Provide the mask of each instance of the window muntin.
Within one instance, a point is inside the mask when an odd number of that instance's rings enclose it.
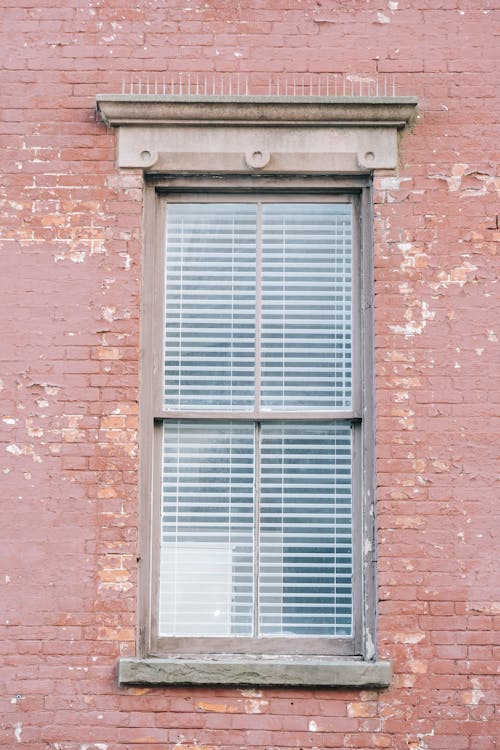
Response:
[[[161,585],[158,593],[160,648],[204,640],[216,649],[239,637],[256,637],[270,646],[292,637],[296,647],[313,654],[312,637],[332,640],[338,653],[353,653],[342,647],[359,629],[354,616],[359,611],[360,577],[355,535],[358,521],[352,517],[359,499],[359,378],[352,377],[357,359],[356,195],[283,200],[283,196],[213,200],[169,199],[167,204],[165,281],[166,341],[164,401],[157,418],[164,452],[173,454],[182,470],[173,477],[172,457],[164,462],[162,517]],[[241,427],[255,449],[252,456],[252,489],[246,454],[245,513],[238,506],[236,487],[238,466],[232,460],[220,461],[235,454],[228,446]],[[218,497],[200,508],[184,490],[201,473],[215,489],[213,471],[220,481]],[[204,432],[207,445],[218,445],[214,466],[197,467],[200,457],[182,435],[191,429]],[[190,334],[204,327],[191,352],[181,327],[192,315]],[[252,403],[248,398],[248,341],[252,341]],[[316,391],[314,400],[300,399],[300,379]],[[226,336],[222,368],[216,360],[220,331]],[[244,372],[245,404],[233,372]],[[278,248],[281,240],[287,257],[278,266]],[[279,471],[286,482],[278,487],[271,477]],[[208,381],[210,396],[204,400],[202,386]],[[199,379],[190,378],[193,364]],[[203,232],[213,235],[200,243]],[[221,216],[225,231],[218,231]],[[240,323],[247,339],[240,337]],[[189,377],[182,381],[183,367]]]

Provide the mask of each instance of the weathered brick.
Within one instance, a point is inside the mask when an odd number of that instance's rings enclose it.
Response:
[[[211,750],[314,747],[391,748],[395,750],[493,750],[499,737],[497,680],[499,615],[496,571],[497,463],[498,345],[500,334],[497,295],[499,245],[498,104],[495,66],[498,13],[492,4],[436,0],[315,3],[311,0],[216,0],[206,3],[64,3],[60,0],[4,0],[2,11],[3,82],[1,96],[0,146],[2,150],[2,354],[2,485],[9,500],[3,512],[1,670],[5,691],[0,747],[52,750],[143,750],[154,747]],[[266,94],[268,74],[366,73],[395,76],[398,93],[420,97],[420,119],[402,139],[399,172],[374,176],[375,354],[376,361],[379,607],[378,636],[380,654],[394,659],[395,678],[385,692],[269,690],[250,695],[240,690],[118,688],[114,679],[117,656],[134,653],[136,588],[139,311],[141,254],[142,175],[115,167],[115,134],[94,119],[95,93],[121,90],[122,80],[168,75],[173,71],[249,73]]]

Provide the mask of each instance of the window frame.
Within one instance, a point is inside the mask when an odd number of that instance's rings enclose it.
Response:
[[[372,294],[372,248],[371,177],[366,174],[344,177],[333,176],[282,177],[263,175],[215,175],[169,176],[151,173],[144,181],[144,243],[141,335],[140,456],[138,656],[144,658],[211,656],[216,659],[228,654],[256,658],[263,656],[314,657],[373,659],[375,636],[374,501],[374,436]],[[303,201],[344,200],[349,195],[354,207],[353,238],[353,297],[358,297],[358,305],[353,304],[353,373],[360,371],[360,376],[353,384],[353,393],[358,392],[358,402],[352,415],[346,416],[336,412],[336,420],[355,420],[353,451],[353,612],[354,638],[324,637],[249,638],[243,637],[191,638],[157,638],[157,588],[161,515],[160,470],[155,471],[154,465],[161,466],[161,430],[166,413],[157,407],[163,400],[164,285],[165,209],[168,197],[176,201],[219,200],[239,202],[255,200],[257,196],[276,201],[291,199]],[[201,419],[221,418],[220,411],[213,415],[202,412]],[[245,414],[241,417],[253,423],[256,414]],[[271,412],[265,417],[276,420],[280,417]],[[169,418],[179,418],[179,412],[171,412]],[[317,412],[309,415],[311,421],[319,418]],[[293,419],[294,415],[287,411],[286,418]],[[239,418],[233,414],[226,415],[231,419]]]

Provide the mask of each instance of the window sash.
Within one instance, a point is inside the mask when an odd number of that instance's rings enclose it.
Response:
[[[349,423],[295,422],[288,421],[260,423],[169,420],[163,426],[162,525],[160,600],[160,633],[201,635],[270,636],[281,630],[281,636],[336,637],[352,633],[352,429]]]
[[[252,421],[260,421],[274,418],[293,419],[313,418],[329,420],[340,419],[361,419],[360,332],[359,238],[359,200],[357,194],[330,195],[326,194],[312,195],[295,194],[291,196],[273,192],[270,196],[238,195],[237,197],[217,194],[208,198],[204,195],[169,195],[167,200],[162,201],[161,224],[157,231],[161,238],[162,247],[166,247],[166,217],[167,205],[194,203],[209,207],[214,204],[255,204],[258,208],[257,214],[256,261],[255,357],[254,361],[255,399],[252,405],[248,403],[245,407],[213,405],[209,408],[192,405],[165,404],[163,381],[160,373],[165,372],[164,335],[163,322],[168,311],[168,303],[165,299],[163,255],[155,270],[158,294],[161,301],[156,310],[161,316],[156,322],[156,376],[153,389],[154,419],[198,418],[207,419],[220,419],[230,415],[236,419],[248,419]],[[291,204],[342,204],[351,206],[352,213],[351,286],[351,378],[350,387],[352,395],[350,404],[339,407],[316,407],[305,404],[297,407],[271,407],[261,403],[262,317],[261,313],[262,297],[262,209],[274,204]]]
[[[220,636],[160,635],[161,629],[159,620],[160,600],[159,572],[161,565],[161,547],[160,542],[162,509],[162,476],[160,471],[155,472],[154,479],[152,513],[157,522],[153,525],[152,568],[157,572],[153,579],[151,619],[152,630],[149,651],[153,656],[167,653],[184,654],[228,653],[241,654],[264,654],[268,653],[314,655],[352,655],[361,653],[362,611],[361,601],[362,589],[362,572],[360,563],[362,552],[362,533],[363,519],[360,511],[362,439],[361,422],[352,422],[352,429],[352,635],[320,636],[316,635],[304,637],[298,635],[282,637],[267,635],[253,636]],[[163,451],[163,421],[157,421],[155,425],[154,442],[157,467],[161,466]],[[242,420],[241,424],[248,424],[248,420]],[[272,419],[269,424],[275,424]]]

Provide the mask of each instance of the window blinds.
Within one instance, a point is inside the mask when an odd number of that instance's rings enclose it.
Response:
[[[330,636],[351,634],[352,585],[351,430],[349,425],[279,422],[263,424],[261,441],[260,522],[259,633],[263,635],[313,635]]]
[[[171,421],[164,424],[162,545],[161,552],[160,631],[172,635],[251,635],[253,627],[254,543],[254,428],[252,423]]]
[[[266,409],[305,410],[350,409],[352,402],[351,379],[352,319],[352,210],[350,204],[252,204],[170,204],[168,210],[167,233],[165,348],[165,406],[172,409],[201,410],[253,410],[257,401]],[[261,241],[257,241],[259,223],[261,227]],[[259,394],[254,393],[259,382]]]
[[[164,424],[162,545],[160,605],[160,628],[163,635],[251,635],[276,636],[299,635],[349,635],[351,631],[352,585],[351,429],[349,424],[280,422],[265,423],[257,431],[252,423],[171,421]],[[260,444],[260,461],[254,460],[254,432]],[[258,570],[258,597],[255,602],[254,581]],[[259,488],[258,508],[254,500],[254,487]],[[256,465],[261,471],[255,477]]]
[[[321,410],[351,408],[351,290],[352,284],[351,207],[337,204],[264,204],[262,211],[262,408]]]
[[[254,395],[255,327],[255,288],[256,206],[249,204],[220,204],[171,204],[168,209],[166,267],[165,374],[165,404],[167,408],[202,410],[222,409],[227,410],[253,409]]]
[[[163,443],[160,634],[169,636],[348,636],[352,629],[352,433],[350,420],[314,421],[311,413],[352,409],[352,207],[347,202],[169,203],[167,210],[165,331],[165,410],[186,411],[186,418],[164,420]],[[189,411],[216,412],[216,418],[193,420]],[[271,417],[274,410],[291,413],[290,421]],[[248,421],[230,418],[234,411],[249,413]],[[258,411],[268,413],[265,421],[251,418]]]

